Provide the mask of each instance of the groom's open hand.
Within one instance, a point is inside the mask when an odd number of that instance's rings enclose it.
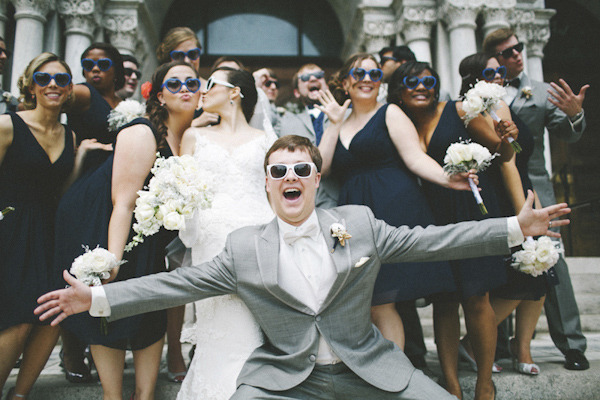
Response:
[[[90,310],[92,297],[90,287],[81,282],[71,275],[65,270],[63,273],[63,277],[70,287],[50,292],[38,298],[39,306],[34,310],[34,314],[40,315],[39,319],[43,321],[55,315],[59,314],[51,323],[52,326],[56,326],[68,316]]]
[[[528,193],[526,201],[517,217],[519,223],[524,236],[537,236],[544,235],[557,238],[561,236],[559,233],[549,230],[550,227],[557,227],[566,225],[570,223],[569,219],[555,220],[571,212],[566,203],[561,203],[546,207],[539,210],[533,208],[534,196],[532,191],[528,189]]]

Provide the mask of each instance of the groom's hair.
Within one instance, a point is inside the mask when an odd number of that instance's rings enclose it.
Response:
[[[264,162],[265,173],[268,163],[269,165],[269,158],[271,154],[279,150],[285,149],[290,152],[299,151],[305,151],[310,155],[312,162],[316,165],[318,173],[321,171],[322,161],[321,155],[318,149],[308,138],[296,135],[286,135],[276,140],[266,154]]]

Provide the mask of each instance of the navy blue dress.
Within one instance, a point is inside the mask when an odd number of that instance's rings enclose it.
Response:
[[[54,241],[54,220],[62,186],[72,170],[74,161],[73,136],[69,128],[65,126],[64,150],[58,159],[53,163],[20,116],[11,112],[13,127],[13,140],[0,167],[0,211],[9,205],[16,209],[6,215],[0,222],[0,331],[22,323],[41,324],[38,318],[33,313],[39,296],[53,289],[51,277]]]
[[[548,279],[548,273],[553,274],[553,268],[549,271],[537,277],[517,271],[510,264],[512,259],[508,258],[506,263],[507,279],[507,283],[498,288],[493,290],[490,294],[490,296],[513,300],[538,300],[546,294],[548,285],[553,283],[553,279]],[[522,146],[522,151],[516,155],[516,164],[521,180],[525,196],[527,196],[527,190],[533,190],[533,186],[528,175],[528,162],[533,152],[534,146],[534,140],[530,130],[524,122],[511,110],[511,114],[514,122],[519,130],[518,143]],[[499,170],[496,168],[491,170],[498,196],[502,215],[507,216],[516,215],[509,196],[503,184],[502,177]],[[516,251],[521,250],[521,247],[513,249]]]
[[[347,150],[338,139],[334,155],[332,171],[343,183],[338,200],[339,205],[356,204],[369,206],[376,217],[393,226],[426,226],[434,223],[432,214],[415,176],[407,169],[399,155],[389,135],[385,119],[388,104],[380,108],[366,125],[355,135]],[[421,263],[383,264],[375,285],[372,305],[378,305],[411,300],[436,293],[456,290],[453,281],[450,267],[447,262],[429,262]]]
[[[494,217],[499,217],[501,213],[493,183],[487,171],[478,173],[482,197],[489,214],[482,215],[471,191],[458,191],[445,188],[428,182],[424,182],[424,189],[432,209],[437,226],[464,221],[479,220]],[[502,256],[489,256],[478,258],[450,261],[458,291],[459,297],[463,299],[474,295],[483,295],[490,290],[506,283],[506,273]],[[428,148],[427,153],[443,167],[447,148],[452,144],[470,138],[463,121],[458,115],[455,101],[448,101],[432,136]]]
[[[113,152],[109,157],[97,170],[90,174],[83,176],[74,183],[60,201],[56,219],[56,244],[54,270],[57,287],[64,286],[62,279],[62,271],[70,268],[73,260],[84,252],[83,245],[92,249],[98,246],[106,249],[108,245],[108,227],[113,208],[111,197],[111,184],[113,164]],[[101,334],[101,318],[92,318],[87,312],[71,316],[60,325],[74,334],[85,344],[98,344],[117,349],[142,349],[156,342],[164,335],[166,328],[166,310],[134,316],[108,323],[108,335]],[[143,243],[137,246],[129,253],[124,253],[123,258],[128,261],[121,266],[115,282],[165,271],[164,261],[165,231],[161,231],[145,239]],[[144,124],[153,128],[147,119],[138,118],[120,129],[139,124]],[[172,153],[168,147],[160,152],[163,157],[170,157]],[[128,241],[135,234],[131,229]],[[172,232],[167,233],[172,238]],[[150,178],[149,174],[146,185]]]
[[[100,142],[106,144],[113,143],[117,133],[109,131],[108,124],[108,116],[112,109],[110,105],[94,87],[87,83],[80,83],[90,90],[90,107],[85,111],[80,113],[72,111],[67,112],[69,126],[76,134],[77,144],[83,140],[95,138]],[[108,157],[112,153],[101,150],[97,150],[89,153],[86,157],[82,170],[86,172],[97,169]]]

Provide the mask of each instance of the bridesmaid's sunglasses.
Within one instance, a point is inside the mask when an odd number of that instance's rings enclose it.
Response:
[[[41,87],[45,87],[45,86],[49,85],[52,80],[60,87],[64,87],[68,86],[71,82],[71,75],[67,73],[59,73],[52,75],[48,73],[44,72],[35,72],[33,75],[33,79],[35,83]]]
[[[489,82],[494,80],[496,74],[500,74],[501,79],[504,79],[507,73],[507,70],[505,66],[499,66],[499,67],[495,69],[491,68],[486,68],[482,71],[482,75],[485,80]]]
[[[363,81],[367,74],[373,82],[377,82],[381,80],[383,76],[383,71],[380,69],[376,69],[366,70],[362,68],[352,68],[349,73],[354,79],[358,81]]]
[[[194,48],[187,51],[187,52],[174,50],[170,52],[171,59],[174,61],[184,61],[186,57],[190,59],[191,60],[196,60],[200,57],[201,53],[201,49],[199,48]]]
[[[404,86],[409,89],[414,89],[418,87],[422,83],[425,88],[429,90],[436,86],[437,82],[436,78],[433,76],[425,76],[422,78],[415,76],[405,76],[403,80]]]
[[[90,58],[85,58],[81,60],[81,64],[83,69],[89,72],[97,65],[100,70],[102,71],[106,71],[112,67],[113,66],[113,62],[111,59],[107,58],[101,58],[97,60],[89,59]]]
[[[287,176],[289,170],[291,169],[296,177],[301,178],[307,178],[311,176],[313,169],[316,169],[316,165],[314,163],[304,162],[293,164],[275,164],[267,165],[267,172],[270,178],[274,180],[280,180]]]
[[[174,94],[179,92],[184,85],[190,93],[195,93],[201,88],[201,83],[199,79],[195,78],[187,78],[184,83],[180,80],[175,78],[171,78],[166,81],[161,85],[161,89],[166,87],[170,92]]]

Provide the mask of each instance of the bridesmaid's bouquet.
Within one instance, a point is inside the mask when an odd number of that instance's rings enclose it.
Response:
[[[143,117],[146,112],[146,105],[134,100],[129,99],[121,101],[109,114],[108,117],[109,131],[117,131],[122,126],[123,126],[137,118]]]
[[[14,211],[14,207],[11,207],[9,206],[0,211],[0,220],[4,219],[4,215],[12,211]]]
[[[564,251],[560,248],[560,244],[552,240],[546,236],[542,236],[535,240],[531,237],[527,237],[525,242],[522,244],[523,250],[518,251],[513,254],[511,266],[518,271],[535,276],[539,276],[556,264],[560,254]]]
[[[469,141],[461,141],[450,145],[447,150],[444,160],[445,165],[442,169],[450,175],[467,172],[473,169],[479,172],[484,170],[491,165],[491,161],[498,155],[496,154],[492,155],[488,149],[480,144]],[[483,216],[488,213],[477,187],[471,178],[469,178],[469,185]]]
[[[143,242],[145,236],[150,236],[158,232],[162,225],[168,230],[185,230],[185,220],[191,218],[197,209],[205,209],[211,207],[213,193],[210,189],[209,179],[197,169],[196,162],[192,156],[188,155],[170,157],[165,159],[157,154],[157,159],[151,171],[153,176],[145,190],[138,191],[138,196],[134,213],[136,221],[133,226],[133,230],[138,234],[125,246],[125,251],[131,251],[134,247]]]
[[[84,246],[85,252],[74,260],[72,264],[69,272],[76,277],[76,279],[89,286],[102,286],[101,280],[109,279],[111,270],[125,263],[125,260],[118,261],[115,255],[107,250],[98,246],[91,251],[88,246]],[[108,323],[106,318],[102,317],[101,322],[101,332],[104,336],[108,334]]]
[[[481,114],[487,113],[497,122],[501,121],[496,112],[500,107],[500,102],[506,95],[506,89],[500,85],[483,81],[478,81],[465,95],[462,104],[462,109],[465,111],[464,122],[466,128],[471,120]],[[508,137],[508,141],[511,145],[516,153],[520,153],[522,150],[520,145],[512,137]]]

